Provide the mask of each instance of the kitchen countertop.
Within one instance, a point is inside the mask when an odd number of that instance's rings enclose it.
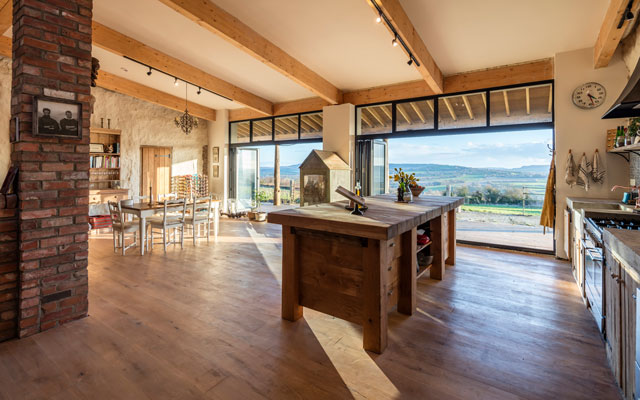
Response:
[[[605,246],[611,249],[619,255],[628,265],[636,268],[636,270],[640,270],[640,231],[636,231],[620,229],[610,229],[608,228],[603,231]]]

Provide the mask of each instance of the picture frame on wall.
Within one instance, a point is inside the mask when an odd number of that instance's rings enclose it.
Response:
[[[35,96],[33,103],[33,136],[62,137],[76,139],[82,139],[82,104],[76,101],[49,97]]]
[[[16,116],[12,118],[11,118],[9,123],[10,137],[10,143],[15,143],[19,141],[20,140],[19,136],[19,118],[20,117]]]
[[[219,176],[219,167],[218,165],[214,165],[213,168],[213,176],[214,178],[218,178]]]
[[[219,161],[219,146],[218,148],[217,146],[212,148],[212,162],[214,163],[218,163]]]

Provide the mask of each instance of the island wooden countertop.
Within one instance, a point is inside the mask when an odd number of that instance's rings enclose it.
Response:
[[[347,201],[328,203],[268,213],[268,222],[282,225],[375,239],[388,240],[417,226],[456,208],[463,204],[464,199],[460,197],[424,196],[414,199],[413,203],[395,203],[396,195],[380,195],[366,198],[367,211],[361,216],[351,215],[349,210],[344,209]]]

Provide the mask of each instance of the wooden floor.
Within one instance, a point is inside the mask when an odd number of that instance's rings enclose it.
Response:
[[[419,280],[417,314],[410,318],[391,312],[389,346],[382,356],[363,351],[360,327],[310,310],[295,324],[280,319],[280,226],[223,220],[218,242],[200,241],[196,248],[186,239],[184,250],[170,248],[164,256],[161,247],[142,257],[132,248],[126,256],[114,255],[109,238],[90,240],[90,317],[23,340],[0,343],[0,399],[247,399],[258,398],[285,399],[394,398],[427,399],[618,399],[596,326],[581,301],[567,264],[550,258],[460,246],[456,266],[448,269],[445,281]]]

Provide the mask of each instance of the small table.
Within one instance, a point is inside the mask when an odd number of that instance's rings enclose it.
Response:
[[[135,203],[131,205],[121,205],[121,209],[123,213],[134,215],[139,218],[139,227],[141,239],[140,255],[144,255],[147,237],[146,232],[146,218],[152,216],[157,213],[164,210],[164,204],[161,202],[155,202],[151,204],[147,203]],[[219,210],[221,201],[212,199],[212,207],[214,211],[214,238],[217,238],[219,223]],[[191,202],[187,202],[187,206],[194,203]]]

